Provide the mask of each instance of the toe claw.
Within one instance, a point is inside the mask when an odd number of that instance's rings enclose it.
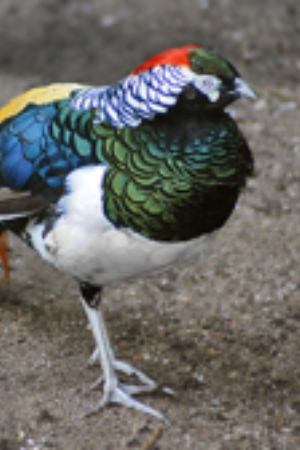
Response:
[[[96,389],[101,385],[103,384],[104,380],[103,376],[100,376],[90,387],[91,390],[95,390]]]
[[[99,361],[99,353],[98,348],[95,348],[95,349],[91,355],[88,361],[88,366],[92,366],[93,365]]]
[[[161,386],[160,389],[162,392],[170,396],[174,397],[178,397],[178,395],[176,391],[171,388],[170,388],[166,386]]]

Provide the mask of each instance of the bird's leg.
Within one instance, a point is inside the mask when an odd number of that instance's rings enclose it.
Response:
[[[116,359],[111,346],[102,314],[99,306],[101,297],[101,289],[82,283],[80,286],[82,296],[81,300],[89,321],[96,343],[97,354],[99,358],[103,373],[103,396],[96,409],[98,410],[111,403],[117,403],[152,415],[163,421],[168,422],[163,414],[156,410],[138,401],[131,396],[135,394],[152,391],[158,388],[158,384],[142,372],[127,363]],[[128,375],[134,375],[144,384],[140,385],[134,385],[122,383],[118,378],[116,371],[121,371]]]

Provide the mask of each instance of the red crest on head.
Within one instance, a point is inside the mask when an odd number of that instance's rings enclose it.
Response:
[[[190,51],[199,47],[193,44],[192,44],[187,44],[181,47],[168,49],[161,53],[150,58],[143,63],[131,72],[135,75],[141,72],[146,71],[154,67],[164,65],[170,65],[190,67],[190,62],[189,57]]]

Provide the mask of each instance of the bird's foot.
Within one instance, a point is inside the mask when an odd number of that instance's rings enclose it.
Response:
[[[123,384],[126,388],[127,392],[133,395],[139,394],[147,392],[160,391],[171,396],[177,397],[176,392],[171,388],[159,384],[143,372],[132,365],[126,362],[116,359],[113,362],[113,368],[118,371],[128,376],[133,376],[137,378],[141,384],[139,385]],[[97,388],[104,380],[101,375],[91,387],[93,389]]]
[[[112,382],[105,383],[103,396],[101,400],[87,415],[88,416],[92,415],[98,412],[108,405],[111,404],[118,404],[153,416],[169,425],[171,424],[166,417],[159,411],[133,398],[132,395],[139,394],[139,393],[149,391],[150,389],[146,389],[146,386],[137,386],[129,384],[122,383],[117,379]]]
[[[88,415],[93,414],[110,404],[119,404],[151,415],[169,424],[167,418],[159,411],[133,398],[134,395],[136,395],[148,392],[161,391],[169,395],[176,396],[176,393],[170,388],[160,385],[155,381],[143,372],[126,362],[114,359],[112,365],[114,370],[122,373],[128,376],[137,378],[140,384],[133,384],[120,382],[115,372],[113,372],[111,378],[105,381],[103,377],[98,378],[92,386],[92,390],[96,388],[101,384],[103,384],[103,397],[99,403]]]

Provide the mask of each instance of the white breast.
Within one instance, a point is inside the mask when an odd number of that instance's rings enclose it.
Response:
[[[52,230],[43,238],[43,224],[30,226],[28,230],[35,248],[46,260],[62,270],[83,281],[99,286],[137,276],[167,267],[176,262],[199,254],[205,244],[210,238],[209,236],[198,238],[187,242],[173,243],[161,242],[150,240],[126,228],[117,229],[105,218],[102,208],[102,180],[105,173],[105,168],[101,166],[79,168],[67,178],[68,193],[60,201],[58,207],[62,214]]]

